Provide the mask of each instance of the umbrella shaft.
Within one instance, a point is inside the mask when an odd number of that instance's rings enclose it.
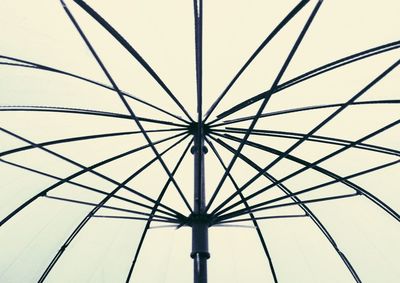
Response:
[[[207,216],[205,212],[205,198],[204,165],[204,156],[206,152],[206,148],[204,146],[204,137],[201,129],[196,129],[199,130],[194,136],[194,145],[192,151],[194,158],[194,207],[192,217],[192,249],[191,256],[194,262],[194,283],[207,283],[207,259],[210,257],[208,249],[208,231],[209,225]]]
[[[206,283],[207,281],[207,257],[203,256],[201,256],[198,253],[194,259],[194,283]]]

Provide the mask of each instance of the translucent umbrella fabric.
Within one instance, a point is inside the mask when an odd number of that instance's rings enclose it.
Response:
[[[112,1],[57,1],[17,1],[3,0],[0,4],[2,32],[0,47],[0,169],[1,175],[0,282],[123,282],[129,278],[131,282],[192,282],[191,237],[187,219],[192,209],[193,192],[192,119],[197,122],[196,49],[194,15],[202,17],[202,109],[207,126],[205,172],[208,212],[215,216],[210,231],[209,282],[397,282],[400,275],[398,270],[399,236],[399,112],[399,34],[398,1],[249,1]],[[266,97],[270,97],[259,118],[255,116]],[[103,18],[109,26],[89,13],[90,9]],[[89,46],[93,47],[104,68],[100,66]],[[154,211],[150,228],[145,224]],[[142,128],[132,118],[131,107]],[[193,8],[202,2],[202,12]],[[162,202],[154,208],[163,190]]]

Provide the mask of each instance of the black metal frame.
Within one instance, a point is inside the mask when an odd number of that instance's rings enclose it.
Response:
[[[355,141],[315,135],[316,132],[349,106],[384,104],[398,104],[400,100],[355,101],[392,71],[400,64],[399,59],[378,76],[347,102],[325,105],[317,105],[274,112],[263,113],[271,96],[285,89],[324,73],[363,59],[400,48],[400,41],[392,42],[345,57],[305,73],[283,83],[279,83],[322,4],[322,0],[317,2],[272,85],[267,91],[247,99],[217,115],[210,123],[206,121],[242,74],[257,56],[291,19],[308,4],[309,0],[301,0],[263,41],[204,115],[202,104],[202,68],[203,0],[193,0],[195,42],[197,100],[197,120],[192,119],[188,112],[155,71],[123,36],[90,6],[81,0],[72,0],[96,21],[122,45],[142,66],[164,90],[186,117],[181,117],[154,104],[120,90],[82,29],[64,1],[60,0],[65,12],[109,81],[110,86],[69,72],[10,56],[0,55],[0,65],[44,71],[80,80],[115,92],[130,115],[87,109],[41,106],[0,106],[0,112],[13,111],[59,113],[79,115],[90,115],[133,120],[139,131],[114,132],[73,137],[37,143],[5,128],[0,127],[0,131],[28,144],[22,147],[0,152],[0,162],[14,167],[50,178],[58,181],[26,201],[0,221],[0,226],[4,225],[22,210],[38,199],[43,198],[93,207],[65,241],[43,273],[38,282],[43,282],[69,245],[92,217],[114,218],[146,222],[145,226],[131,264],[126,281],[130,281],[143,244],[152,222],[168,223],[174,227],[190,226],[192,230],[192,256],[194,267],[194,283],[207,283],[207,261],[210,256],[208,245],[208,231],[211,226],[240,222],[251,222],[256,231],[267,260],[274,282],[279,281],[267,243],[257,221],[280,218],[309,217],[330,243],[356,282],[361,282],[359,275],[327,229],[307,204],[363,196],[374,203],[399,222],[399,214],[381,200],[349,179],[373,172],[400,163],[398,159],[346,176],[341,176],[318,165],[351,148],[399,157],[400,150],[364,143],[369,139],[399,124],[399,119]],[[87,166],[47,148],[51,145],[135,134],[143,134],[147,144]],[[255,129],[258,119],[323,108],[337,108],[332,114],[307,133],[300,133]],[[81,169],[66,177],[60,177],[3,159],[8,155],[34,149],[39,149]],[[121,183],[104,174],[98,173],[95,169],[113,161],[142,150],[150,148],[155,156]],[[128,182],[157,161],[160,163],[168,177],[156,200],[128,186]],[[189,150],[194,156],[194,203],[190,205],[174,177]],[[206,203],[205,165],[206,143],[211,149],[224,171],[222,176],[208,203]],[[306,161],[290,153],[305,141],[338,145],[339,149],[313,162]],[[310,169],[330,177],[331,181],[293,192],[283,182]],[[65,182],[105,197],[100,202],[95,203],[49,194]],[[351,193],[303,200],[302,195],[338,182],[349,188]],[[230,171],[239,158],[257,172],[242,186],[238,185]],[[297,140],[284,152],[250,140],[255,135]],[[116,186],[112,191],[108,192],[74,181],[79,176],[88,173],[94,174]],[[289,160],[305,166],[279,180],[269,173],[269,169],[282,160]],[[176,120],[166,121],[136,115],[127,99],[140,103],[167,115]],[[245,145],[278,156],[266,166],[258,165],[241,152]],[[162,203],[163,197],[171,182],[188,210],[188,215]],[[161,156],[173,149],[190,136],[192,136],[171,172]],[[298,206],[305,214],[281,215],[258,217],[254,213],[286,206]],[[236,191],[208,213],[226,179],[230,180]],[[256,115],[219,122],[223,119],[257,102],[262,101]],[[276,198],[250,205],[248,201],[276,186],[284,195]],[[247,196],[242,192],[262,175],[272,183]],[[129,209],[105,204],[113,198],[145,210]],[[148,205],[117,194],[122,188],[153,205]],[[222,149],[234,155],[226,164],[213,141]],[[163,139],[153,142],[149,133],[175,133]],[[118,216],[97,213],[100,209],[117,211],[130,214]],[[174,143],[160,153],[154,146],[175,139]],[[251,121],[249,128],[234,128],[226,126],[245,121]],[[141,123],[149,123],[170,128],[146,130]],[[228,143],[240,143],[236,149]],[[241,199],[228,205],[236,196]],[[244,208],[232,210],[241,204]],[[246,215],[250,218],[239,218]]]

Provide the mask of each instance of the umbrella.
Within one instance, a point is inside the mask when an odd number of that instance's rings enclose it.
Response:
[[[0,102],[1,175],[0,238],[1,251],[0,282],[189,282],[274,282],[397,282],[396,256],[399,252],[399,199],[397,190],[399,154],[398,76],[399,67],[398,1],[388,0],[377,3],[361,1],[281,1],[274,3],[263,1],[81,1],[6,1],[1,2],[2,42],[0,46],[1,97]]]

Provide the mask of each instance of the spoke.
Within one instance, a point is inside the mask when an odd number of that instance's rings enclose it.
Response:
[[[305,1],[301,0],[289,13],[273,30],[265,39],[257,49],[253,53],[224,90],[221,94],[212,105],[206,114],[204,122],[206,121],[218,105],[242,74],[252,62],[265,47],[280,31],[284,27],[309,1]]]
[[[63,0],[60,0],[65,12],[90,51],[93,56],[115,90],[120,98],[121,101],[124,105],[130,114],[135,123],[139,128],[150,147],[156,156],[157,159],[160,163],[164,170],[172,181],[189,211],[192,212],[192,209],[188,202],[182,193],[178,185],[164,161],[155,147],[153,143],[145,130],[135,114],[132,108],[128,103],[122,93],[95,50],[84,33],[66,5]],[[82,1],[73,0],[101,24],[107,28],[107,27],[112,29],[111,32],[115,37],[116,33],[119,37],[119,38],[124,40],[112,27],[93,10]],[[136,53],[142,61],[141,65],[148,64]],[[153,74],[158,78],[154,72],[153,70]],[[132,47],[129,45],[131,47],[132,51],[134,51]],[[146,65],[151,69],[150,66]],[[191,119],[189,115],[188,118]],[[161,79],[158,80],[161,82]]]
[[[141,220],[146,221],[149,219],[147,218],[134,217],[122,216],[104,215],[93,215],[92,218],[102,218],[115,219],[119,219],[136,220]],[[152,221],[156,222],[171,223],[180,223],[177,221],[159,219],[155,219]],[[173,227],[176,227],[176,225],[173,225]],[[168,226],[170,226],[169,224]]]
[[[144,68],[163,89],[182,111],[187,117],[192,123],[193,120],[187,111],[180,102],[166,85],[157,74],[138,52],[134,49],[130,43],[101,16],[86,3],[81,0],[73,0],[78,5],[95,20],[105,29],[126,49]],[[62,2],[65,9],[67,9],[66,4]],[[118,89],[113,84],[113,88],[116,90]],[[68,11],[69,15],[71,13]],[[76,22],[75,20],[72,21]]]
[[[235,217],[241,216],[246,214],[250,211],[254,213],[255,212],[262,211],[284,207],[298,205],[300,202],[301,204],[314,203],[328,201],[346,198],[352,198],[350,197],[360,196],[360,194],[358,193],[350,193],[352,194],[348,194],[326,197],[307,200],[303,200],[298,203],[291,202],[289,203],[280,204],[268,206],[262,206],[262,204],[270,203],[274,201],[274,200],[267,201],[256,205],[251,206],[250,208],[246,208],[242,210],[238,210],[230,213],[224,214],[216,218],[216,221],[222,221]],[[286,194],[285,198],[289,197]]]
[[[360,283],[361,281],[359,278],[357,273],[343,252],[339,248],[334,239],[322,223],[306,204],[302,203],[300,199],[296,196],[291,196],[290,199],[296,203],[303,210],[305,214],[304,215],[309,217],[324,235],[325,237],[330,243],[342,260],[353,277],[356,282]],[[239,157],[248,164],[258,172],[263,169],[260,167],[243,154]],[[292,191],[287,188],[284,184],[281,183],[277,185],[280,190],[287,195],[292,194]],[[214,140],[227,149],[232,152],[234,152],[234,148],[219,140],[215,139],[211,136]],[[262,175],[275,184],[278,180],[270,174],[266,172]],[[237,221],[235,220],[229,220],[232,221]]]
[[[290,109],[286,109],[273,112],[265,113],[260,116],[260,118],[264,118],[269,117],[281,115],[293,113],[306,111],[322,109],[338,107],[342,106],[346,103],[336,103],[334,104],[329,104],[309,106],[297,108]],[[363,105],[386,104],[399,104],[400,100],[375,100],[371,101],[361,101],[357,102],[357,101],[352,102],[349,106]],[[227,120],[217,124],[212,124],[212,128],[220,126],[225,126],[231,124],[238,123],[254,119],[254,116],[246,116],[248,117],[236,118],[238,119]]]
[[[120,132],[101,134],[81,136],[68,138],[49,141],[38,143],[38,145],[42,146],[46,146],[58,144],[64,144],[66,143],[87,140],[92,140],[102,138],[119,136],[141,134],[141,132],[139,131],[128,131],[126,132]],[[1,157],[19,152],[36,148],[34,145],[29,145],[0,152],[0,157]],[[150,130],[146,132],[169,132],[185,130],[186,129],[164,129],[162,130]]]
[[[261,230],[257,222],[257,220],[253,213],[249,210],[249,215],[256,230],[263,249],[268,261],[269,267],[271,271],[274,281],[274,282],[278,282],[278,281],[275,269],[273,265],[272,259]],[[228,169],[227,168],[222,158],[211,141],[207,138],[206,139],[207,143],[208,143],[212,150],[215,156],[216,156],[224,170]],[[228,176],[237,191],[239,190],[239,187],[231,174],[229,172]],[[250,207],[246,200],[245,199],[242,193],[239,193],[239,195],[242,200],[245,207],[249,209]],[[226,223],[228,222],[216,222],[212,225]]]
[[[215,199],[223,184],[226,179],[228,173],[229,173],[238,157],[246,142],[249,137],[251,132],[255,126],[259,118],[266,106],[270,99],[271,95],[267,95],[264,99],[256,114],[255,118],[251,122],[251,124],[248,129],[242,141],[237,149],[222,178],[214,192],[206,208],[207,212]],[[291,50],[278,74],[273,83],[270,89],[272,91],[276,88],[295,54],[299,46],[308,30],[320,7],[322,3],[322,0],[318,1],[300,33],[295,42]]]
[[[46,148],[38,145],[28,140],[6,130],[0,127],[0,130],[7,133],[36,147],[41,149],[46,152],[59,158],[75,165],[83,169],[76,172],[63,179],[55,184],[44,190],[35,195],[18,207],[0,222],[0,227],[4,224],[15,215],[24,208],[30,204],[38,198],[45,195],[54,188],[85,173],[90,172],[101,178],[106,180],[116,185],[120,185],[120,183],[94,170],[94,169],[110,162],[118,159],[133,153],[140,151],[149,147],[149,145],[145,145],[141,147],[137,148],[101,161],[93,165],[86,167],[76,162]],[[124,185],[124,188],[130,192],[151,202],[155,203],[155,200],[129,187]],[[158,141],[157,143],[161,143],[183,135],[186,133],[180,133],[178,135]],[[171,211],[180,217],[184,217],[184,215],[166,206],[161,206]],[[187,133],[179,142],[184,139],[189,135]]]
[[[250,135],[256,135],[273,137],[277,137],[291,139],[296,139],[298,140],[304,137],[307,134],[299,133],[281,131],[263,130],[258,130],[254,129]],[[396,155],[396,156],[400,155],[400,151],[394,149],[373,145],[362,143],[351,146],[354,148],[392,155]],[[307,141],[328,144],[341,145],[339,146],[349,145],[353,141],[323,136],[313,135],[307,139]],[[247,129],[237,128],[227,128],[224,130],[213,130],[213,132],[230,133],[244,133]]]
[[[10,112],[43,112],[62,113],[99,116],[116,118],[125,119],[132,119],[131,116],[117,113],[99,111],[75,108],[56,107],[46,106],[0,106],[0,111],[5,112],[5,111]],[[153,119],[144,117],[137,117],[138,121],[160,124],[174,126],[182,127],[186,127],[186,125],[177,124],[172,122],[160,120]]]
[[[12,162],[1,159],[0,158],[0,162],[25,170],[31,172],[60,181],[64,180],[63,179],[63,178],[52,175],[32,168],[25,166]],[[109,193],[86,185],[69,180],[65,182],[87,190],[97,193],[101,194],[106,195]],[[152,209],[152,207],[148,205],[129,199],[116,195],[115,194],[114,198],[121,200],[128,203],[149,209]],[[174,217],[176,217],[176,215],[167,211],[165,211],[161,209],[157,210],[161,213]]]
[[[263,172],[267,171],[282,159],[286,157],[291,152],[312,135],[334,118],[341,112],[347,108],[347,106],[361,96],[393,70],[400,64],[400,60],[398,60],[388,68],[348,101],[347,103],[339,108],[330,115],[315,127],[306,135],[300,139],[288,149],[271,162],[260,172],[251,178],[241,189],[246,188],[261,176]],[[339,152],[347,149],[352,146],[349,145],[339,150]],[[246,135],[248,138],[249,133],[252,129],[251,127]],[[364,138],[356,142],[362,142],[365,138]],[[398,123],[396,121],[394,125],[393,123],[390,127],[391,127]],[[243,139],[242,144],[248,139]],[[220,207],[216,208],[217,211]],[[377,133],[372,134],[376,135]]]
[[[84,227],[96,212],[104,206],[107,201],[129,182],[152,163],[158,159],[154,158],[151,163],[148,163],[144,166],[135,172],[120,184],[111,192],[89,212],[74,230],[67,239],[61,247],[48,266],[40,278],[38,282],[43,282],[59,259],[63,254],[66,249],[69,245]],[[154,217],[155,212],[161,200],[157,199],[155,206],[153,208],[149,217]],[[172,181],[173,176],[170,176],[167,181],[168,185],[170,181]]]
[[[248,218],[232,220],[226,220],[218,222],[215,223],[219,224],[234,223],[240,222],[244,222],[253,221],[253,219],[258,221],[262,220],[277,219],[298,218],[308,217],[308,215],[306,214],[294,214],[292,215],[275,215],[260,217]]]
[[[272,95],[287,88],[307,80],[324,73],[357,61],[386,52],[400,48],[400,41],[396,41],[390,43],[373,48],[345,57],[322,66],[305,73],[281,84],[272,92],[268,91],[261,93],[242,102],[233,107],[217,116],[218,117],[209,124],[213,124],[220,120],[249,106],[258,101],[263,99],[267,95]]]
[[[0,62],[0,65],[3,65],[21,67],[30,68],[34,70],[41,70],[64,75],[81,80],[100,87],[114,91],[113,87],[75,74],[51,67],[24,60],[18,59],[18,58],[0,55],[0,58],[3,58],[14,61],[24,63],[23,64]],[[186,120],[163,109],[155,105],[145,101],[130,94],[126,92],[122,91],[121,92],[124,96],[148,106],[165,114],[187,124],[190,124]],[[30,65],[24,65],[28,63]]]
[[[61,197],[46,195],[45,198],[66,202],[83,205],[94,207],[92,206],[97,206],[97,203],[88,202],[79,200]],[[124,212],[141,215],[145,216],[149,216],[149,213],[123,208],[119,207],[103,205],[101,208]],[[155,217],[166,220],[167,221],[175,221],[173,222],[179,221],[175,218],[171,218],[157,215]],[[115,194],[113,197],[115,198]],[[105,194],[108,195],[108,193]]]
[[[159,195],[151,213],[148,219],[145,227],[142,234],[138,245],[131,265],[127,276],[126,282],[129,283],[130,280],[133,273],[134,268],[141,250],[143,244],[148,231],[150,228],[151,222],[153,221],[153,217],[158,207],[161,202],[164,195],[171,181],[170,177],[167,182],[165,184]],[[186,155],[193,141],[192,139],[188,144],[187,146],[180,157],[172,173],[174,175],[177,171],[182,162]]]
[[[265,202],[259,203],[251,207],[252,211],[256,208],[262,206],[272,203],[280,201],[293,196],[298,196],[298,195],[307,193],[339,182],[360,176],[365,175],[372,172],[380,170],[393,165],[398,164],[400,160],[396,160],[391,162],[385,163],[381,165],[346,176],[339,179],[334,180],[304,189],[288,195],[270,200]],[[371,200],[369,195],[373,195],[364,190],[358,190],[353,195],[362,195],[366,196]],[[399,214],[392,210],[392,216],[398,221],[400,221]],[[274,208],[282,206],[286,206],[290,204],[283,204],[281,205],[270,206],[269,208]],[[379,202],[373,201],[377,204]],[[239,211],[233,212],[235,213],[240,212]],[[225,216],[227,215],[229,214],[225,214]],[[382,203],[384,202],[379,201]],[[302,201],[305,202],[307,201]]]
[[[351,147],[351,145],[347,145],[312,163],[306,161],[302,159],[289,155],[284,158],[286,158],[301,164],[305,166],[304,167],[294,172],[266,187],[246,197],[246,201],[281,183],[309,169],[313,169],[342,183],[365,196],[370,200],[386,211],[390,215],[399,220],[398,214],[391,208],[373,195],[357,185],[324,168],[317,166],[318,164],[331,158]],[[400,119],[352,143],[353,144],[359,143],[383,132],[400,123]],[[223,202],[215,210],[214,209],[214,214],[218,215],[238,205],[238,202],[226,208],[221,210],[236,194],[233,194]],[[259,148],[280,156],[283,152],[281,152],[256,143],[251,143]],[[246,184],[240,188],[240,192],[245,188]],[[258,173],[262,174],[265,173],[263,169]],[[220,211],[216,214],[215,211]]]

